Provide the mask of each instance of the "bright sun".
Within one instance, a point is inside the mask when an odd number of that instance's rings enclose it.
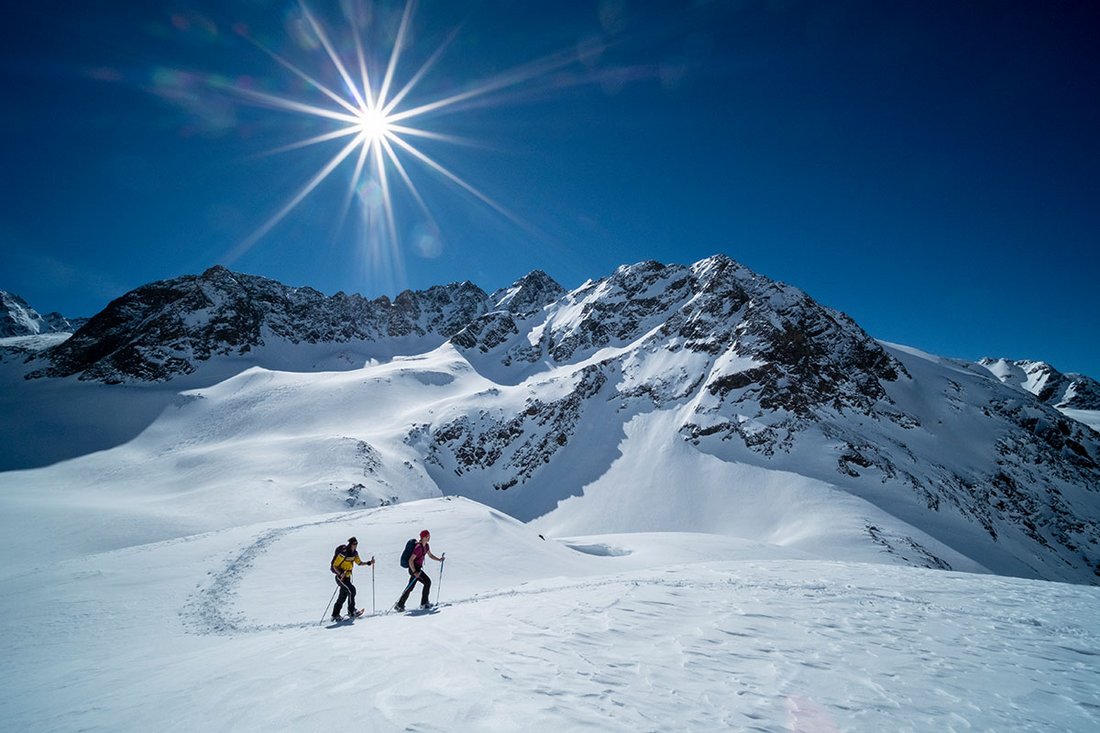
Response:
[[[390,131],[390,120],[383,111],[375,109],[365,109],[360,112],[357,125],[362,134],[365,136],[365,142],[370,143],[383,140]]]

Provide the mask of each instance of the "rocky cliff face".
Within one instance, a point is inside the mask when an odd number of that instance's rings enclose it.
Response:
[[[494,312],[482,316],[451,340],[477,363],[491,361],[504,368],[529,369],[533,364],[579,365],[594,361],[604,371],[616,373],[618,398],[643,398],[659,408],[690,400],[691,411],[681,430],[689,441],[708,436],[736,438],[771,453],[793,433],[827,413],[854,411],[905,425],[913,420],[894,408],[884,385],[908,376],[904,366],[846,316],[823,307],[797,289],[761,277],[725,257],[715,257],[689,267],[648,262],[619,269],[611,276],[564,295],[535,319],[520,322],[510,314]]]

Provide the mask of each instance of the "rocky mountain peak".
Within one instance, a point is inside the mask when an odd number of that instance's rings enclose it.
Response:
[[[5,291],[0,291],[0,338],[52,333],[62,333],[76,331],[86,319],[69,319],[57,312],[52,312],[42,315],[19,296]]]
[[[233,279],[234,275],[229,269],[222,265],[218,264],[212,266],[202,273],[201,279],[209,281],[224,281]]]
[[[515,282],[512,286],[496,291],[490,298],[495,310],[504,310],[520,318],[533,315],[565,293],[564,288],[542,270],[535,270]]]
[[[798,289],[765,278],[722,255],[686,267],[649,261],[619,267],[613,274],[556,297],[542,318],[521,324],[512,314],[490,313],[452,339],[459,348],[492,356],[505,368],[549,362],[559,364],[579,363],[604,350],[622,350],[620,358],[635,363],[661,353],[673,354],[681,350],[699,354],[711,364],[669,381],[686,387],[699,378],[718,401],[752,398],[769,408],[782,408],[805,419],[818,409],[856,408],[866,413],[887,396],[880,382],[897,380],[906,369],[847,317],[824,307]],[[654,391],[646,387],[650,395],[663,401],[679,393],[677,389]]]
[[[979,363],[1005,384],[1032,394],[1044,403],[1060,409],[1100,410],[1100,382],[1081,374],[1064,374],[1049,364],[1042,361],[983,358]]]

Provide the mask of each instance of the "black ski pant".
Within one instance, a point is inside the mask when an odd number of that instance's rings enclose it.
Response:
[[[421,582],[423,586],[421,600],[421,605],[427,605],[429,601],[429,595],[431,584],[431,580],[422,569],[417,576],[416,572],[411,569],[409,570],[410,578],[409,582],[400,598],[397,605],[404,608],[407,599],[414,587],[417,581]]]
[[[339,616],[346,600],[348,604],[348,611],[349,615],[354,614],[356,610],[355,599],[356,593],[356,589],[351,580],[350,576],[344,577],[336,576],[336,581],[339,587],[339,593],[333,611],[333,617]]]

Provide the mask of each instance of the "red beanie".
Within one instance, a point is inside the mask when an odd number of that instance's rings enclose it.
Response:
[[[425,529],[420,532],[420,538],[422,539],[427,536],[430,536],[430,532]]]

